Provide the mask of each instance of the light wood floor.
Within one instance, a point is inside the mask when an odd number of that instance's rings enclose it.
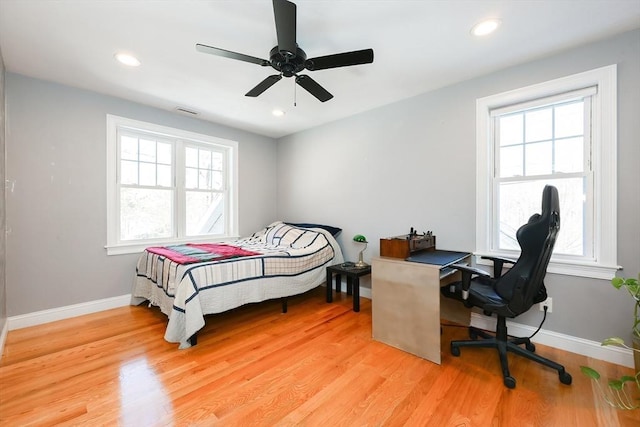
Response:
[[[591,381],[580,375],[579,365],[588,364],[614,377],[631,370],[539,345],[537,351],[564,364],[575,380],[571,386],[561,385],[555,372],[518,357],[511,357],[511,372],[518,382],[515,390],[504,388],[495,352],[481,349],[462,349],[461,357],[452,357],[447,349],[450,338],[467,338],[464,328],[445,326],[442,346],[443,362],[440,366],[371,340],[371,301],[362,298],[361,313],[351,311],[351,297],[338,296],[333,304],[326,304],[322,287],[290,300],[288,314],[281,314],[278,300],[247,306],[224,314],[208,316],[197,346],[183,351],[163,340],[166,318],[157,310],[145,306],[121,308],[30,328],[9,332],[0,366],[0,426],[54,425],[197,426],[225,425],[236,426],[575,426],[640,425],[640,411],[624,412],[613,410],[597,399]]]

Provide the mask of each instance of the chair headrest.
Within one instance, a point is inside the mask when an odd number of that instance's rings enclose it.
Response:
[[[547,184],[544,188],[542,198],[541,217],[551,217],[551,220],[555,223],[554,226],[559,226],[560,216],[560,209],[558,191],[556,187]]]

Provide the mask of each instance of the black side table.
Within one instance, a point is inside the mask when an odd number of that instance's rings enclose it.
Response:
[[[359,278],[371,274],[371,267],[370,265],[360,268],[344,263],[327,267],[326,271],[327,275],[326,288],[326,299],[327,303],[331,303],[333,299],[332,291],[333,279],[334,273],[336,278],[335,284],[336,292],[341,292],[341,278],[344,274],[347,278],[347,295],[351,295],[353,292],[353,311],[358,312],[360,311],[359,291]]]

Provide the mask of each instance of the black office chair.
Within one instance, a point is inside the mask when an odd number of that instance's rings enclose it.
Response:
[[[512,352],[558,371],[560,381],[564,384],[570,385],[573,379],[560,364],[535,354],[535,347],[528,337],[508,339],[506,318],[513,318],[529,310],[534,304],[544,301],[547,296],[543,281],[560,225],[559,199],[557,189],[552,186],[545,186],[542,196],[542,213],[531,216],[528,222],[517,230],[516,236],[521,249],[521,254],[517,261],[492,257],[485,257],[493,261],[494,273],[493,278],[483,270],[461,265],[453,266],[462,272],[462,280],[442,288],[443,295],[462,301],[468,307],[477,307],[482,309],[485,315],[497,314],[497,323],[495,336],[490,335],[480,329],[469,327],[470,340],[451,342],[451,353],[455,356],[460,356],[460,347],[479,347],[496,348],[499,354],[505,387],[514,388],[517,382],[509,374],[507,352]],[[502,276],[502,268],[505,263],[514,265]],[[479,336],[484,339],[476,340]]]

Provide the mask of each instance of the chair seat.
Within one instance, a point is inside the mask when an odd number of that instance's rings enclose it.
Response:
[[[493,280],[481,277],[476,279],[472,280],[472,284],[469,290],[468,298],[465,300],[462,295],[462,288],[463,286],[461,282],[453,283],[449,286],[441,288],[441,291],[444,296],[462,301],[468,307],[477,307],[487,312],[501,314],[512,318],[516,316],[508,309],[508,302],[498,295],[493,286]]]

